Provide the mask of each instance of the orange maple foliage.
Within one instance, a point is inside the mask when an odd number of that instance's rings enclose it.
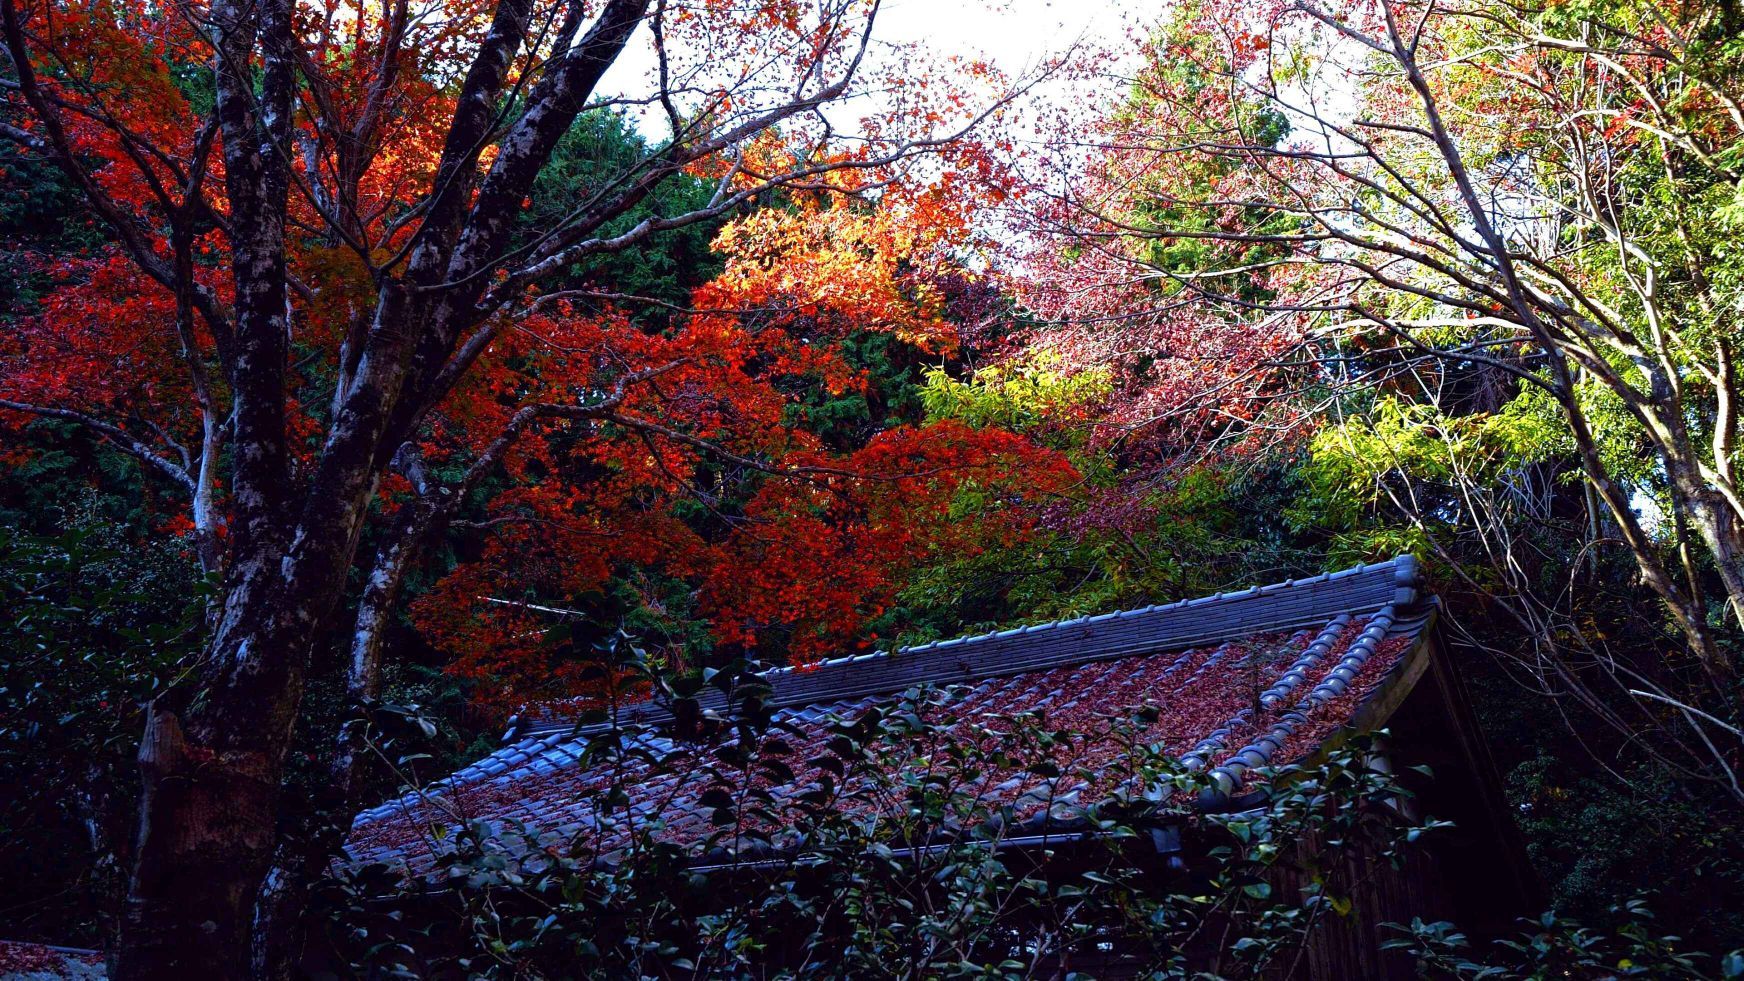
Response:
[[[684,580],[721,649],[797,663],[868,645],[865,627],[892,603],[905,571],[932,554],[1025,535],[1039,513],[1026,505],[1064,490],[1078,478],[1064,458],[1007,432],[948,423],[888,430],[848,453],[833,453],[791,413],[797,393],[819,389],[835,394],[864,390],[869,380],[844,359],[836,341],[855,331],[887,331],[925,351],[953,352],[957,341],[925,272],[943,265],[958,214],[940,213],[942,228],[895,220],[881,210],[833,193],[799,207],[758,211],[723,228],[715,246],[728,260],[723,274],[694,292],[691,309],[671,331],[650,334],[617,312],[585,317],[565,304],[517,324],[490,353],[490,369],[478,372],[442,406],[425,459],[438,466],[502,428],[517,404],[611,390],[614,378],[656,369],[652,381],[628,390],[617,420],[601,420],[585,432],[554,426],[520,442],[503,460],[510,484],[491,498],[476,560],[461,563],[413,606],[416,625],[453,658],[452,671],[476,681],[487,705],[508,712],[529,701],[582,694],[600,682],[596,666],[544,638],[573,600],[635,570]],[[990,502],[971,522],[951,515],[952,498],[969,487]],[[711,515],[701,523],[680,517],[685,504]],[[684,651],[667,644],[658,653],[681,661]]]

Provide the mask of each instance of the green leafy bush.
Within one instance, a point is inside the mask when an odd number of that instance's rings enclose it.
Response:
[[[1682,949],[1679,936],[1661,932],[1645,902],[1636,900],[1613,910],[1610,924],[1596,928],[1550,911],[1527,923],[1528,929],[1519,938],[1499,941],[1483,954],[1474,954],[1470,940],[1449,923],[1414,920],[1409,926],[1391,925],[1402,935],[1386,944],[1391,949],[1409,951],[1417,960],[1421,976],[1428,978],[1464,978],[1501,980],[1562,978],[1744,978],[1744,950],[1718,957]]]

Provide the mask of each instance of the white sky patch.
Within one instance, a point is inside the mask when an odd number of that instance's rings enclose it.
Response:
[[[1093,42],[1118,43],[1127,19],[1113,0],[1007,0],[992,2],[972,0],[887,0],[881,10],[875,36],[892,43],[917,43],[940,53],[983,57],[1011,76],[1018,76],[1081,39]]]
[[[1667,514],[1654,497],[1637,489],[1631,496],[1630,507],[1636,514],[1643,527],[1649,534],[1658,535],[1664,532],[1667,521]]]
[[[1021,78],[1078,43],[1122,49],[1127,30],[1135,16],[1130,4],[1124,7],[1115,0],[883,0],[872,33],[875,48],[887,51],[895,46],[914,45],[923,57],[963,57],[985,60],[1013,79]],[[602,80],[598,90],[602,95],[635,97],[647,94],[657,66],[650,29],[643,25]],[[655,106],[630,111],[646,134],[660,133],[666,129],[664,114]],[[882,107],[868,104],[858,112],[869,114]],[[850,123],[837,112],[830,115],[837,124]],[[1048,97],[1059,97],[1058,91],[1050,91]]]

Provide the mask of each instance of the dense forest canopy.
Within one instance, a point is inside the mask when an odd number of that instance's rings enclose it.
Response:
[[[1026,73],[883,38],[877,0],[324,0],[0,0],[0,606],[0,783],[0,875],[9,886],[0,935],[104,948],[120,977],[289,976],[315,934],[395,930],[332,877],[351,815],[484,753],[514,716],[688,692],[738,672],[1157,602],[1412,553],[1425,559],[1552,907],[1602,926],[1548,916],[1517,969],[1583,970],[1632,958],[1665,973],[1744,972],[1744,958],[1682,963],[1674,933],[1715,952],[1744,946],[1744,633],[1744,487],[1739,481],[1738,327],[1744,278],[1744,15],[1729,2],[1180,2],[1142,13],[1125,39],[1069,46]],[[1348,787],[1349,808],[1327,817],[1324,798],[1280,796],[1264,841],[1371,830],[1360,807],[1391,793],[1342,757],[1323,785]],[[596,917],[667,915],[659,876],[594,895],[582,867],[552,870],[546,884]],[[1255,906],[1240,971],[1275,971],[1315,918]],[[1433,976],[1476,975],[1446,925],[1414,924],[1411,943]],[[500,923],[473,929],[502,975],[541,971],[537,945]],[[1164,900],[1090,890],[1167,935],[1183,914]],[[851,736],[857,753],[929,735],[912,719]],[[595,962],[606,975],[654,957],[625,934]],[[1238,861],[1219,884],[1266,904]]]

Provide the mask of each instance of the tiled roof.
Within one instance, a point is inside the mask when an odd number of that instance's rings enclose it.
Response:
[[[0,940],[0,981],[100,981],[107,976],[102,954],[93,950]]]
[[[821,753],[833,720],[851,718],[915,685],[954,686],[962,695],[947,707],[949,725],[1043,712],[1049,729],[1080,733],[1061,768],[1094,773],[1121,751],[1097,721],[1114,712],[1148,703],[1159,708],[1157,721],[1143,735],[1196,768],[1209,768],[1220,786],[1233,791],[1250,769],[1302,758],[1351,720],[1360,704],[1389,678],[1423,629],[1431,607],[1420,594],[1418,564],[1406,556],[1312,578],[1113,614],[1062,621],[765,673],[778,721],[791,729],[787,759],[795,773],[776,794],[811,786],[818,775],[808,762]],[[588,847],[608,855],[623,826],[600,819],[595,803],[614,775],[582,761],[592,733],[549,717],[523,731],[511,744],[433,786],[358,815],[347,847],[356,862],[404,862],[415,871],[427,871],[435,860],[439,832],[479,818],[502,827],[518,822],[547,833],[554,842],[594,836]],[[634,820],[658,821],[661,837],[681,843],[701,843],[710,836],[712,810],[697,799],[720,779],[715,747],[652,735],[671,715],[652,703],[634,708],[640,748],[668,758],[660,774],[616,776],[631,791]],[[1099,791],[1093,779],[1047,780],[1030,774],[986,773],[979,791],[988,801],[1011,804],[1018,817],[1045,820],[1056,806]],[[705,697],[704,710],[727,711],[723,695]]]

